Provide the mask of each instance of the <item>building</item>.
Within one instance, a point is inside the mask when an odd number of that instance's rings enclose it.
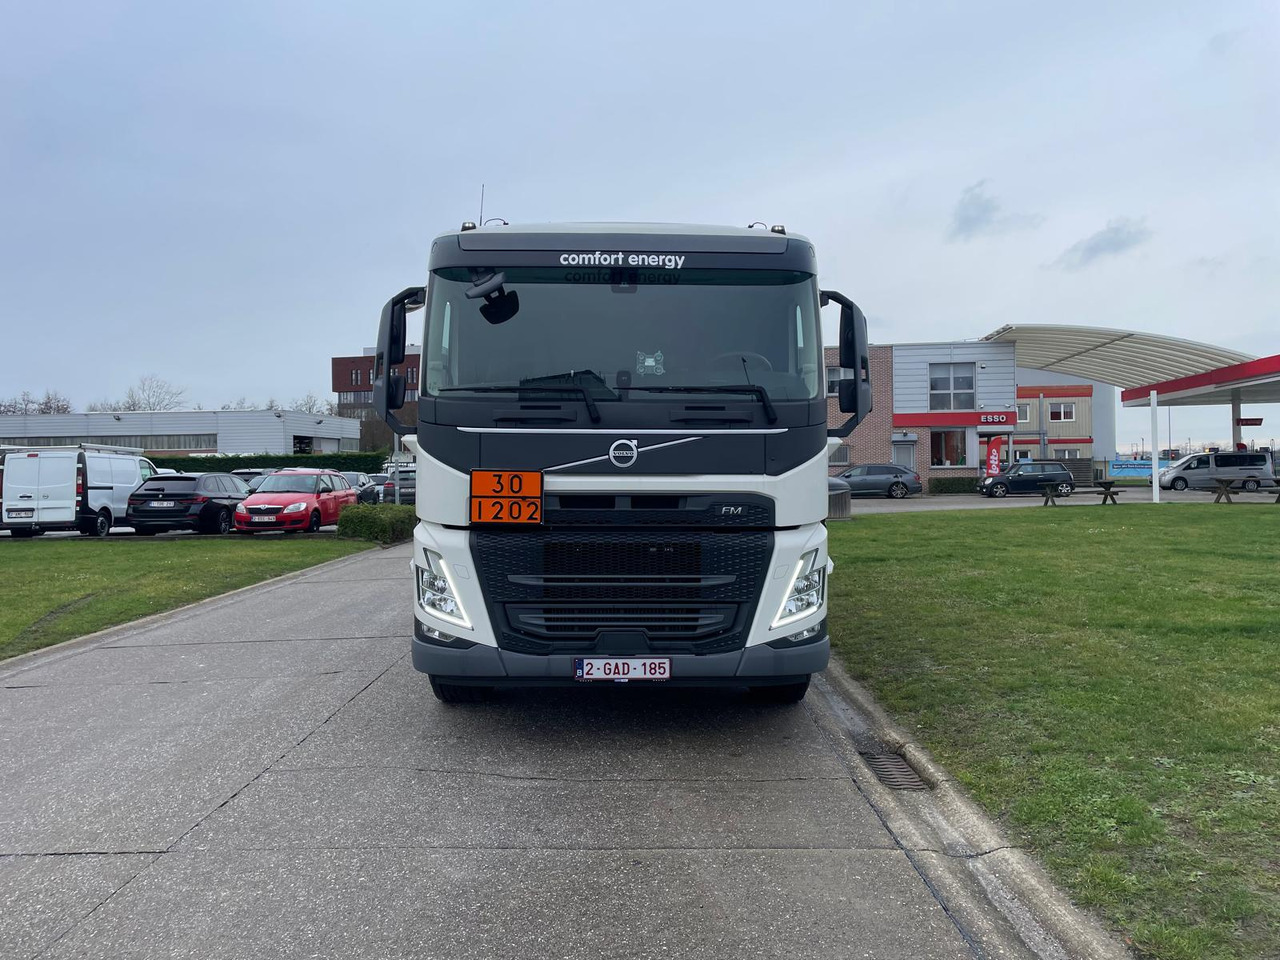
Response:
[[[372,404],[372,388],[376,347],[365,347],[361,356],[344,356],[331,358],[332,390],[337,396],[337,416],[363,421],[377,419]],[[392,372],[404,375],[406,379],[406,401],[416,403],[419,388],[421,345],[409,345],[406,349],[406,357],[403,364],[392,368]]]
[[[1070,458],[1091,461],[1101,470],[1114,454],[1115,388],[1041,370],[1022,370],[1016,367],[1014,342],[958,341],[950,342],[873,346],[870,358],[874,411],[832,454],[832,473],[858,463],[896,463],[917,470],[926,486],[936,477],[977,478],[985,467],[989,445],[1000,437],[1000,461],[1006,465],[1014,458]],[[838,366],[838,351],[830,347],[826,352],[829,425],[843,422],[835,394],[837,381],[845,374]],[[1095,423],[1101,436],[1094,438]]]
[[[294,411],[251,410],[247,411],[193,411],[119,412],[0,416],[0,445],[43,446],[94,443],[140,448],[151,455],[334,453],[359,449],[360,422],[340,417]]]

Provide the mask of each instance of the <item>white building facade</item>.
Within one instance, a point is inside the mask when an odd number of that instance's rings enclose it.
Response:
[[[0,416],[0,445],[23,446],[51,446],[81,443],[94,443],[140,448],[151,455],[334,453],[359,450],[359,421],[325,415],[283,410],[213,411],[179,411],[119,412]]]

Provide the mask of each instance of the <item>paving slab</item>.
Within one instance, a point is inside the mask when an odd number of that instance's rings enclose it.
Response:
[[[0,857],[0,949],[5,958],[32,958],[71,929],[136,874],[154,860],[153,856],[135,854],[122,856],[30,857]]]
[[[474,958],[480,960],[519,960],[595,958],[760,958],[952,960],[973,955],[902,854],[896,851],[435,851],[385,850],[217,851],[167,854],[45,955],[49,960],[107,958],[311,958]]]

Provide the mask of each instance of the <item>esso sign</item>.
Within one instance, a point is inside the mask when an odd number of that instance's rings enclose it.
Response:
[[[1016,412],[1011,411],[1003,413],[982,414],[979,419],[979,424],[1011,424],[1016,423]]]

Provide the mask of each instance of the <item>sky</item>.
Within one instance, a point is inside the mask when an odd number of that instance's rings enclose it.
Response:
[[[423,282],[431,237],[477,217],[483,182],[486,214],[513,221],[628,220],[784,225],[815,240],[823,284],[852,296],[864,308],[877,343],[976,338],[1009,323],[1073,323],[1161,332],[1261,355],[1280,353],[1280,6],[1271,2],[901,3],[717,2],[437,4],[416,2],[0,3],[0,395],[58,388],[78,406],[121,395],[145,373],[185,386],[189,403],[215,407],[239,397],[286,402],[309,392],[331,399],[329,359],[372,344],[382,303],[401,288]],[[1228,438],[1227,408],[1175,409],[1173,438]],[[1148,410],[1119,412],[1120,449],[1150,431]],[[1266,421],[1245,439],[1280,436],[1280,406],[1245,408]]]

